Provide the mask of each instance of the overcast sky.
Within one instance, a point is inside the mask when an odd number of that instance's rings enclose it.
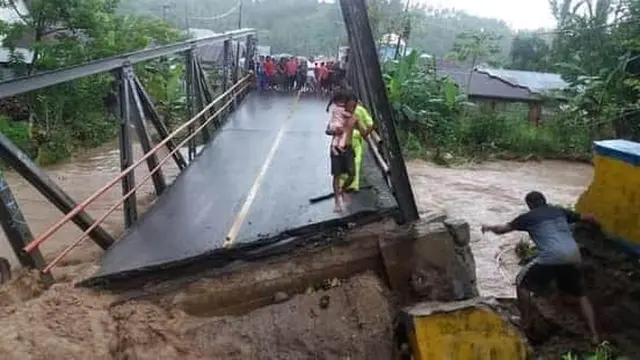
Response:
[[[440,8],[454,8],[458,10],[463,10],[474,15],[484,17],[496,18],[506,21],[513,29],[527,29],[550,28],[555,26],[555,22],[551,14],[548,0],[412,0],[422,2],[429,6]]]

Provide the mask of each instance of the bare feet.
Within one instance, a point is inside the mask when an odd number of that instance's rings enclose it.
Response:
[[[347,206],[349,206],[351,203],[351,196],[346,192],[344,192],[342,196],[344,205]]]
[[[343,211],[342,199],[336,199],[334,208],[334,212],[337,213],[342,213]]]

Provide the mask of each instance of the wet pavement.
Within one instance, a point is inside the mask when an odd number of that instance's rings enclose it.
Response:
[[[329,223],[347,216],[378,212],[382,204],[372,190],[364,190],[354,197],[352,205],[344,215],[334,213],[331,200],[310,204],[309,199],[332,191],[329,173],[328,138],[324,134],[327,118],[325,101],[314,98],[297,98],[292,95],[255,92],[249,95],[229,119],[213,141],[192,164],[179,176],[168,190],[114,246],[105,253],[101,266],[94,278],[101,278],[180,264],[217,252],[270,238],[314,224]]]

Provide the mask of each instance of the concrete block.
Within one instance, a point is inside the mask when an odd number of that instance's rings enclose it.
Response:
[[[380,237],[379,242],[380,250],[387,275],[392,289],[397,292],[424,300],[434,300],[445,301],[465,299],[477,296],[477,289],[475,285],[475,268],[470,248],[457,246],[451,234],[443,222],[430,222],[421,220],[412,224],[387,233]]]
[[[467,252],[457,246],[453,237],[444,223],[432,223],[430,224],[415,224],[414,231],[416,238],[416,243],[414,247],[414,255],[416,259],[414,266],[414,274],[424,279],[421,283],[425,284],[424,280],[433,279],[434,283],[428,286],[434,289],[433,295],[425,299],[438,300],[459,300],[466,299],[476,296],[478,292],[475,283],[475,266],[469,267],[470,260],[464,261],[457,253],[461,252],[473,259],[471,252],[467,245]],[[424,277],[428,269],[438,269],[439,271],[429,276]],[[442,284],[442,276],[448,280]],[[443,291],[449,291],[448,295]]]
[[[428,212],[424,212],[420,213],[420,221],[424,223],[444,222],[447,217],[445,213],[433,211],[426,211]]]
[[[413,358],[419,360],[436,360],[497,359],[524,360],[529,358],[531,351],[524,335],[504,316],[500,314],[497,302],[490,299],[476,299],[466,301],[441,303],[435,302],[420,303],[403,310],[401,318],[409,339]]]
[[[470,228],[469,224],[465,220],[452,218],[448,218],[444,220],[444,223],[447,228],[458,246],[465,246],[469,245],[470,241]]]
[[[575,208],[582,213],[590,213],[596,215],[603,229],[610,237],[622,241],[637,251],[640,247],[640,211],[637,211],[640,207],[640,143],[623,140],[608,140],[594,142],[594,174],[592,182],[588,188],[580,197]]]

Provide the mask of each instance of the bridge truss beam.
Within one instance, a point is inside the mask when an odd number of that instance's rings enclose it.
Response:
[[[185,54],[187,74],[185,82],[188,95],[187,114],[190,119],[214,100],[213,92],[197,55],[198,47],[224,41],[225,50],[223,92],[227,90],[231,66],[237,74],[239,68],[238,57],[233,65],[229,59],[231,39],[252,38],[256,31],[252,29],[239,29],[214,36],[138,51],[68,68],[41,73],[0,83],[0,99],[18,95],[105,72],[112,72],[116,81],[115,112],[119,120],[119,141],[121,169],[125,170],[135,162],[131,137],[131,127],[135,130],[143,150],[146,154],[154,148],[145,123],[150,122],[163,142],[171,135],[133,68],[133,64],[163,58],[176,54]],[[105,250],[115,242],[114,238],[94,221],[84,210],[85,203],[79,205],[22,151],[6,137],[0,133],[0,157],[65,214],[75,213],[71,219],[82,231],[93,229],[89,234],[93,241]],[[0,223],[21,265],[30,268],[41,269],[46,264],[38,248],[28,252],[23,249],[34,239],[21,210],[9,186],[0,172]],[[134,192],[125,200],[123,208],[126,228],[132,226],[138,218],[136,197]],[[179,169],[185,169],[188,163],[179,151],[174,151],[177,146],[174,139],[168,139],[166,145]],[[152,178],[156,194],[160,195],[167,187],[166,180],[161,170],[155,170]],[[132,171],[121,177],[123,195],[128,194],[135,186],[134,172]],[[145,159],[150,171],[157,168],[159,162],[155,153]],[[211,139],[212,131],[208,126],[203,129],[202,139],[205,144]],[[189,141],[189,161],[195,157],[195,141]],[[212,107],[207,110],[209,116],[222,117],[228,113],[220,114]],[[42,274],[45,281],[52,280],[49,273]],[[193,132],[191,125],[187,131]]]
[[[187,51],[193,48],[220,42],[227,40],[239,39],[256,33],[256,29],[240,29],[208,37],[137,51],[76,66],[37,74],[26,77],[18,78],[3,82],[0,82],[0,98],[13,96],[74,80],[85,77],[118,69],[128,64],[132,65],[141,62],[160,58]]]
[[[420,219],[408,176],[400,145],[397,137],[393,113],[390,106],[382,74],[375,43],[369,21],[365,0],[339,0],[349,40],[351,65],[348,71],[356,73],[349,77],[355,82],[351,84],[357,91],[360,97],[371,111],[380,126],[383,143],[384,154],[389,163],[391,187],[399,206],[403,221],[411,222]]]

